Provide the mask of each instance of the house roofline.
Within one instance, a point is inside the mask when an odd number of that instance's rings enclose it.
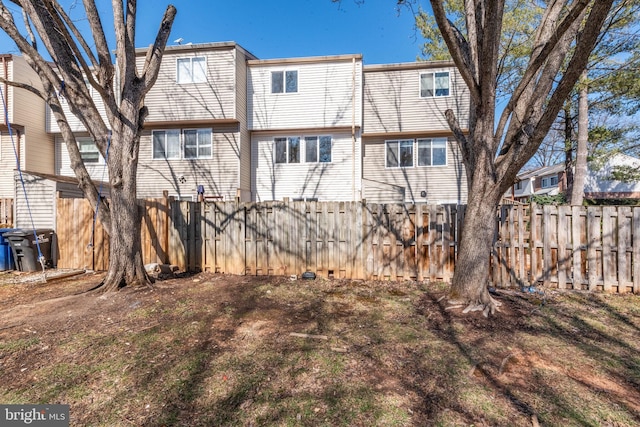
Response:
[[[362,54],[348,54],[344,55],[325,56],[305,57],[287,58],[265,59],[248,60],[247,63],[249,66],[262,65],[280,65],[310,63],[333,62],[346,61],[350,61],[354,59],[358,61],[362,61]]]
[[[455,63],[452,61],[416,61],[418,62],[404,63],[380,64],[370,65],[366,65],[362,68],[364,72],[377,72],[399,70],[426,69],[437,68],[448,68],[455,67]]]
[[[257,59],[257,57],[239,44],[233,41],[227,41],[223,42],[213,42],[207,43],[187,44],[166,46],[164,50],[165,54],[170,53],[184,53],[208,50],[238,49],[251,58]],[[137,56],[142,56],[146,54],[150,46],[149,47],[139,48],[135,50]]]

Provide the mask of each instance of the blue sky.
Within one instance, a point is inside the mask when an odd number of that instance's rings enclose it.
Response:
[[[169,44],[180,37],[186,42],[198,43],[228,41],[235,41],[261,59],[362,53],[366,64],[414,62],[420,51],[421,35],[415,30],[413,13],[406,8],[398,9],[396,0],[366,0],[361,5],[352,0],[343,0],[339,5],[327,0],[250,0],[240,1],[174,0],[173,3],[178,9]],[[138,23],[136,45],[143,48],[152,43],[167,2],[155,0],[138,0]],[[0,38],[1,53],[16,53],[15,46],[3,34]],[[106,13],[111,14],[111,1],[97,0]],[[80,14],[71,12],[75,19]]]

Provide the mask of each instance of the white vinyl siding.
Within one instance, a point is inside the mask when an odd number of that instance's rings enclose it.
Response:
[[[467,182],[460,152],[454,141],[448,140],[446,146],[447,166],[437,167],[402,167],[389,168],[386,164],[386,155],[387,141],[381,138],[367,138],[363,144],[363,197],[368,201],[379,203],[402,202],[457,203],[466,203],[467,197]],[[422,191],[426,191],[426,197],[421,196]]]
[[[462,129],[466,129],[468,125],[470,103],[469,92],[462,78],[453,66],[430,69],[433,65],[426,61],[425,63],[403,64],[396,66],[370,66],[364,67],[364,111],[363,134],[368,134],[402,132],[411,132],[438,131],[449,132],[449,126],[444,115],[446,109],[452,109]],[[419,97],[419,91],[420,73],[439,73],[449,72],[449,96]]]
[[[145,97],[145,104],[150,112],[145,123],[150,124],[156,122],[205,120],[220,119],[236,119],[236,86],[235,75],[236,71],[235,56],[235,50],[233,46],[226,46],[189,51],[167,49],[163,58],[157,80]],[[178,83],[178,59],[182,61],[193,60],[197,64],[194,68],[204,65],[204,69],[198,71],[195,77],[196,82],[206,77],[206,82],[187,84]],[[139,68],[144,64],[145,56],[140,53],[137,59]],[[204,58],[203,65],[200,58]],[[187,68],[186,61],[183,67]]]
[[[14,210],[15,208],[14,228],[25,228],[29,229],[36,228],[55,228],[55,210],[56,188],[54,181],[23,173],[23,179],[27,190],[28,202],[28,207],[19,177],[16,172],[14,181],[15,193]]]
[[[272,72],[284,71],[283,64],[257,61],[249,61],[248,100],[248,128],[253,130],[350,127],[354,124],[359,127],[361,123],[362,88],[361,59],[357,58],[354,65],[351,58],[332,59],[297,61],[286,66],[294,66],[297,73],[297,93],[272,94]]]
[[[316,198],[321,201],[348,201],[360,199],[361,182],[359,135],[355,145],[355,163],[352,156],[352,141],[350,133],[345,132],[331,134],[332,147],[331,162],[310,162],[302,161],[305,157],[305,153],[301,151],[301,162],[278,164],[274,162],[275,138],[299,137],[302,142],[305,138],[304,133],[286,136],[267,134],[253,134],[252,139],[252,163],[254,167],[254,172],[252,178],[252,189],[255,201],[281,200],[286,197],[291,199],[306,198]],[[355,176],[355,183],[351,178]]]

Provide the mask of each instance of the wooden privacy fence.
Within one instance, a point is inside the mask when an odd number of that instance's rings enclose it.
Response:
[[[142,236],[144,261],[176,264],[181,270],[256,275],[297,275],[309,270],[321,277],[391,280],[449,280],[453,273],[465,207],[453,205],[395,204],[384,205],[355,202],[277,202],[249,203],[223,202],[183,202],[154,199],[141,201],[139,207],[143,215]],[[491,261],[491,273],[494,284],[502,288],[532,283],[568,289],[598,289],[621,292],[640,292],[640,207],[583,207],[510,205],[500,207],[496,214],[497,230]],[[59,251],[58,266],[105,269],[108,263],[108,239],[97,223],[93,246],[89,246],[93,216],[90,205],[84,200],[61,199],[58,204],[58,231]],[[70,236],[82,236],[83,245],[70,245]]]

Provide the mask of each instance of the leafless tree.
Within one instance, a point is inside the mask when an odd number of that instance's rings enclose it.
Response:
[[[85,196],[95,206],[99,205],[99,214],[110,236],[110,265],[101,289],[112,291],[126,285],[146,284],[149,280],[143,265],[140,233],[141,223],[137,205],[136,181],[140,135],[147,112],[143,102],[145,95],[156,81],[160,64],[177,9],[171,5],[166,9],[153,45],[149,47],[143,67],[139,70],[136,64],[135,41],[137,2],[133,0],[112,0],[115,35],[115,62],[112,58],[112,48],[108,45],[102,20],[94,0],[83,0],[84,11],[90,32],[88,40],[57,0],[12,0],[22,10],[14,16],[23,16],[27,37],[21,33],[6,2],[0,1],[0,28],[13,40],[28,63],[39,74],[44,89],[40,91],[32,87],[19,86],[39,94],[51,108],[69,152],[72,167]],[[99,195],[82,161],[76,141],[55,90],[61,91],[72,113],[79,118],[107,161],[110,184],[110,199],[108,204],[98,200]],[[85,80],[99,95],[106,108],[106,120],[101,116]],[[53,63],[45,59],[42,53],[37,50],[32,31],[39,37]]]

